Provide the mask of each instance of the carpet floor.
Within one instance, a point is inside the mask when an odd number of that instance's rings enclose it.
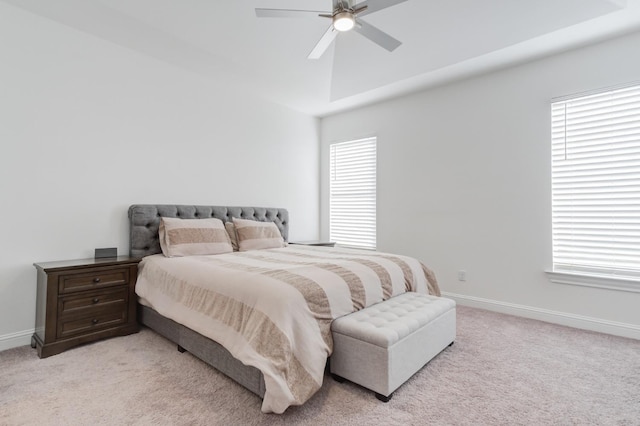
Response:
[[[88,344],[45,359],[37,359],[36,351],[27,346],[0,352],[0,425],[385,425],[640,425],[640,341],[574,329],[527,319],[459,306],[456,344],[444,351],[397,390],[389,404],[378,401],[371,392],[350,383],[337,383],[327,376],[322,389],[303,406],[289,408],[283,415],[261,414],[260,399],[188,353],[179,353],[173,344],[146,328],[139,333]]]

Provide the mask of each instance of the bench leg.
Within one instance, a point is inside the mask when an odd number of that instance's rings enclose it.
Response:
[[[386,403],[390,401],[392,397],[393,393],[388,396],[386,396],[376,392],[373,393],[375,393],[375,397],[379,400]],[[336,374],[332,373],[331,374],[332,378],[336,381],[340,383],[345,383],[346,379]]]
[[[346,379],[338,375],[331,373],[332,378],[336,381],[340,383],[344,383],[346,380]]]
[[[377,399],[381,401],[386,403],[390,401],[393,395],[393,393],[388,396],[385,396],[376,392],[375,395]]]

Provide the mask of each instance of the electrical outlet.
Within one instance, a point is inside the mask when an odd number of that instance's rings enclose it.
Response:
[[[465,280],[466,282],[466,271],[464,270],[459,270],[458,273],[458,281],[464,282]]]

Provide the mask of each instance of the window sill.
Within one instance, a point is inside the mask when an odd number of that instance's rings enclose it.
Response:
[[[554,283],[573,285],[583,286],[615,290],[640,293],[640,280],[629,278],[616,278],[594,275],[582,274],[570,272],[545,271],[550,281]]]

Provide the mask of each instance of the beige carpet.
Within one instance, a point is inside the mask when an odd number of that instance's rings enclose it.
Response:
[[[540,322],[458,306],[458,337],[454,346],[445,350],[397,391],[389,404],[379,402],[372,393],[350,383],[339,384],[327,377],[321,390],[302,407],[292,407],[283,415],[265,415],[260,412],[260,399],[187,353],[182,354],[169,342],[147,329],[137,334],[103,341],[70,350],[40,361],[32,348],[22,347],[0,353],[0,425],[257,425],[262,424],[383,425],[515,425],[640,425],[640,341],[577,330]]]

